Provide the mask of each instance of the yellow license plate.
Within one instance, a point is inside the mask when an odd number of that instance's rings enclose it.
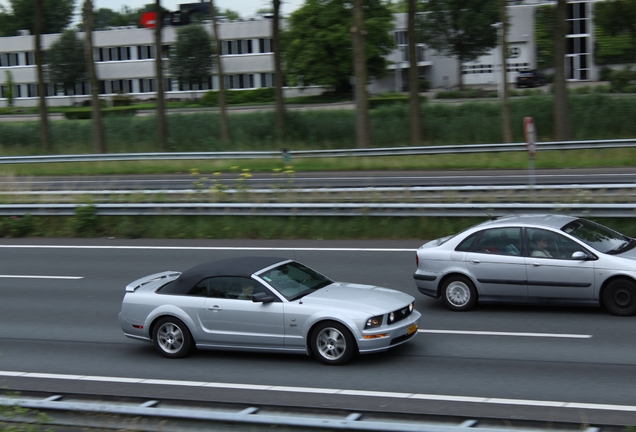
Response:
[[[415,323],[411,325],[410,325],[407,330],[407,335],[409,335],[413,333],[417,330],[417,324]]]

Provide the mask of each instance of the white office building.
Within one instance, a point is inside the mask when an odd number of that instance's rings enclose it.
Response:
[[[100,94],[106,99],[115,94],[123,93],[139,99],[151,99],[156,91],[154,29],[123,27],[94,32],[94,56],[100,84]],[[234,90],[272,87],[274,66],[271,42],[272,21],[264,16],[251,19],[219,23],[219,35],[222,41],[222,53],[225,87]],[[34,37],[23,31],[17,36],[0,38],[0,89],[4,95],[6,80],[5,71],[10,71],[14,85],[13,92],[15,106],[37,106],[37,76],[34,58]],[[593,46],[592,1],[574,1],[569,3],[569,27],[566,70],[568,80],[592,80],[598,77],[592,57]],[[514,82],[519,70],[536,68],[534,25],[534,9],[545,2],[537,1],[530,4],[526,2],[508,7],[511,24],[507,40],[511,56],[506,60],[507,82]],[[369,93],[404,91],[408,82],[408,44],[406,14],[396,14],[393,34],[397,47],[388,57],[389,62],[388,73],[384,78],[371,82],[368,86]],[[433,88],[450,88],[459,84],[459,68],[455,59],[438,55],[421,43],[417,48],[419,76],[428,78]],[[476,61],[462,65],[463,82],[467,85],[497,84],[500,80],[501,68],[500,50],[496,48]],[[177,80],[169,77],[165,78],[164,88],[167,99],[200,97],[208,89],[218,89],[218,75],[213,75],[205,82],[192,86],[179,84]],[[47,103],[52,106],[67,105],[89,99],[90,91],[88,83],[78,83],[71,92],[53,84],[47,84]],[[177,27],[166,26],[163,31],[164,56],[175,40]],[[320,93],[320,88],[285,88],[286,96]],[[42,35],[42,47],[45,51],[60,35]],[[205,27],[212,29],[208,22]]]

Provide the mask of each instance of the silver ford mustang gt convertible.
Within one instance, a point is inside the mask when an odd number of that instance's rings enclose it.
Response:
[[[130,283],[126,288],[119,319],[123,332],[128,337],[152,342],[158,351],[166,357],[177,358],[187,355],[193,347],[211,349],[293,352],[313,355],[324,364],[335,365],[345,364],[357,353],[369,353],[383,351],[403,343],[415,336],[421,315],[414,308],[414,297],[398,291],[374,286],[335,282],[303,264],[289,259],[272,257],[241,257],[201,264],[183,272],[169,271],[150,275]]]

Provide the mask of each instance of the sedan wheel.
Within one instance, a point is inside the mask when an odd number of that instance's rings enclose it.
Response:
[[[443,299],[448,308],[455,311],[464,311],[472,309],[476,303],[477,297],[476,289],[471,281],[465,277],[461,276],[452,276],[444,282],[442,289]]]
[[[190,351],[192,344],[192,339],[189,330],[183,322],[175,318],[170,317],[166,317],[159,320],[154,327],[153,340],[155,347],[163,356],[170,358],[180,358],[186,356]]]
[[[349,330],[341,324],[334,322],[325,322],[320,324],[314,329],[312,339],[312,350],[316,358],[324,364],[333,365],[341,365],[346,363],[351,360],[356,350],[355,342]]]
[[[603,295],[603,302],[606,308],[611,314],[621,316],[630,316],[636,314],[636,284],[632,281],[625,279],[618,279],[609,283],[605,289]]]

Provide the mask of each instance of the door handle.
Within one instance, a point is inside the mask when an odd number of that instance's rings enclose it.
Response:
[[[220,311],[223,309],[217,305],[213,305],[215,306],[208,307],[208,311],[209,310],[216,312]]]
[[[534,262],[530,264],[534,267],[538,267],[542,265],[538,262]]]
[[[470,262],[474,264],[479,264],[481,261],[477,259],[474,259]]]

